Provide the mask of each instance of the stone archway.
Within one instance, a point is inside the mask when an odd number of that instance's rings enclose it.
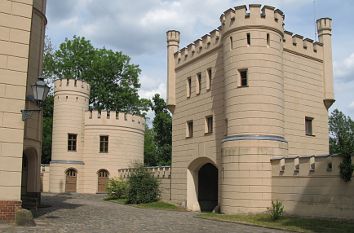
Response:
[[[70,168],[65,171],[66,176],[65,185],[65,192],[77,192],[77,170],[73,168]]]
[[[109,172],[105,169],[101,169],[97,172],[98,178],[98,187],[97,192],[100,193],[106,193],[106,187],[109,177]]]
[[[202,157],[195,160],[188,166],[187,173],[187,209],[195,211],[211,211],[215,209],[218,205],[218,170],[214,162],[210,158]]]
[[[23,153],[22,163],[21,186],[21,192],[22,208],[35,208],[39,205],[40,201],[40,160],[37,151],[33,148],[26,148]]]

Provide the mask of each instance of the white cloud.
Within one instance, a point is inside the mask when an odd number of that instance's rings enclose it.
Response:
[[[349,108],[354,109],[354,101],[352,101],[349,106]]]
[[[47,0],[48,34],[57,47],[66,37],[70,38],[74,35],[86,36],[96,47],[105,47],[121,51],[131,57],[133,63],[139,64],[142,71],[141,81],[142,87],[138,94],[145,98],[151,98],[157,91],[162,97],[166,97],[166,43],[165,32],[170,29],[176,29],[181,31],[181,48],[214,29],[220,25],[219,16],[230,7],[249,3],[249,0],[160,0],[133,1],[129,0],[108,0],[104,1],[92,0]],[[318,14],[334,18],[333,44],[335,61],[334,63],[336,104],[341,109],[349,111],[354,115],[354,109],[349,101],[354,100],[354,44],[348,44],[345,48],[346,58],[343,54],[339,54],[335,46],[343,48],[344,44],[337,41],[341,35],[343,41],[350,41],[353,33],[347,30],[353,20],[352,9],[348,6],[352,6],[352,0],[346,0],[338,4],[334,1],[317,1]],[[259,0],[258,3],[274,6],[282,10],[286,16],[286,28],[300,34],[311,34],[313,30],[313,0]],[[348,51],[352,52],[348,56]]]
[[[333,65],[334,65],[334,71],[335,77],[339,80],[345,81],[354,80],[354,52],[344,59],[345,60],[339,61],[335,61]]]

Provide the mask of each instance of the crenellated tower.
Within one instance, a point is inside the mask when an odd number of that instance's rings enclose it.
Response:
[[[227,120],[227,135],[223,138],[222,168],[224,172],[223,176],[221,201],[222,211],[226,213],[235,212],[259,212],[266,209],[269,205],[271,200],[271,166],[267,163],[273,155],[285,155],[286,142],[284,138],[284,91],[283,68],[283,37],[284,33],[283,24],[284,15],[281,11],[269,6],[264,6],[252,4],[247,11],[246,5],[227,10],[220,18],[222,27],[224,74],[225,116]],[[240,190],[245,183],[252,186],[248,191],[241,193],[234,189]],[[253,196],[255,200],[250,200],[247,196]],[[234,203],[240,203],[237,205],[231,204],[230,199]],[[228,185],[231,181],[235,186]]]
[[[85,111],[88,110],[89,101],[90,87],[86,82],[80,80],[68,79],[55,80],[54,87],[54,103],[53,124],[52,147],[52,154],[50,180],[50,192],[64,192],[64,180],[60,183],[56,178],[61,177],[65,174],[65,170],[68,165],[78,170],[78,168],[84,164],[83,160],[84,142],[84,133]],[[78,189],[84,184],[79,182]],[[82,175],[78,173],[77,176]]]

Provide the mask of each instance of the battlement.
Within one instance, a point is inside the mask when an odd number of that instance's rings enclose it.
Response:
[[[286,157],[278,156],[272,158],[271,161],[272,166],[273,176],[310,176],[308,175],[317,176],[339,176],[339,165],[342,161],[342,157],[335,155],[312,155],[308,156],[290,156]],[[352,156],[352,161],[354,161],[354,156]]]
[[[67,92],[65,91],[74,92],[78,92],[85,95],[89,96],[90,92],[90,85],[86,82],[82,80],[70,79],[59,79],[54,82],[54,93],[57,94],[59,93],[57,92]]]
[[[170,166],[158,166],[154,167],[145,167],[145,169],[149,171],[153,176],[159,179],[170,179],[171,175],[171,170]],[[120,177],[120,178],[125,179],[129,177],[134,170],[136,168],[125,168],[123,169],[118,169],[118,173]]]
[[[226,34],[227,31],[246,26],[259,26],[268,27],[272,28],[282,34],[283,29],[284,19],[285,17],[282,11],[271,6],[266,5],[262,7],[262,5],[258,4],[250,4],[248,9],[246,5],[236,6],[238,7],[228,9],[220,16],[220,20],[224,34]]]
[[[283,43],[283,47],[285,51],[291,52],[299,55],[303,55],[309,57],[319,60],[323,60],[323,44],[313,40],[309,38],[305,38],[302,36],[288,31],[284,31]]]
[[[131,128],[143,131],[145,130],[145,121],[144,117],[129,114],[125,113],[109,111],[86,111],[85,114],[85,126],[103,126],[120,127],[124,127]]]
[[[174,54],[176,67],[177,68],[220,47],[222,38],[226,36],[230,33],[237,30],[243,30],[255,28],[262,28],[274,31],[280,34],[283,38],[284,50],[293,53],[315,59],[315,60],[322,61],[323,57],[323,47],[322,43],[317,42],[312,39],[303,37],[303,36],[284,30],[284,22],[285,16],[282,11],[271,6],[266,5],[262,6],[258,4],[250,4],[248,9],[246,5],[239,6],[226,10],[220,17],[221,26],[184,47],[182,48]],[[317,20],[317,26],[320,34],[323,31],[327,32],[331,30],[331,18],[324,18]],[[180,33],[172,30],[167,32],[168,42],[173,41],[179,41]]]
[[[184,64],[189,61],[201,56],[217,48],[219,48],[221,39],[221,35],[220,28],[218,28],[205,35],[176,52],[175,55],[176,67],[180,66]]]

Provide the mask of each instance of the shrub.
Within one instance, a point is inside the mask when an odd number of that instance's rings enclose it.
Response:
[[[106,189],[108,197],[108,198],[113,199],[122,199],[127,197],[128,185],[128,184],[126,181],[122,180],[119,178],[111,178],[113,179],[109,179]]]
[[[283,202],[281,202],[277,200],[276,201],[272,201],[272,206],[269,210],[269,214],[272,220],[274,221],[278,219],[283,216],[284,211],[284,207],[282,203]]]
[[[153,202],[158,200],[160,192],[159,191],[159,184],[157,179],[141,164],[137,164],[128,179],[128,187],[127,203],[132,204],[136,204]]]

